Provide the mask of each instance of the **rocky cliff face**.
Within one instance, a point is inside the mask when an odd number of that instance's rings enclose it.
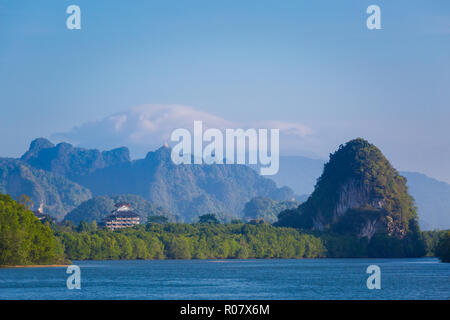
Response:
[[[330,156],[330,161],[325,165],[323,174],[318,180],[314,191],[308,200],[296,209],[281,213],[279,219],[279,225],[299,227],[320,230],[329,230],[371,239],[376,233],[382,233],[402,239],[407,233],[409,221],[417,217],[413,201],[407,192],[406,181],[390,164],[379,149],[362,139],[356,139],[351,141]]]

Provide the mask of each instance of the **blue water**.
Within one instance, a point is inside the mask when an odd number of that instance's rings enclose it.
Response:
[[[66,284],[68,275],[65,268],[38,268],[0,269],[0,299],[450,299],[450,264],[444,264],[433,258],[421,259],[336,259],[292,260],[246,260],[134,261],[85,261],[73,262],[81,268],[81,290],[68,290]],[[368,290],[366,284],[367,276],[366,267],[375,264],[381,268],[381,290]]]

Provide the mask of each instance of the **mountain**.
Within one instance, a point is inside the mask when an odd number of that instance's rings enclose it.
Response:
[[[420,227],[425,230],[440,229],[450,229],[450,185],[444,182],[439,181],[420,173],[410,172],[401,172],[401,174],[407,178],[407,184],[411,194],[415,200],[418,208]]]
[[[45,212],[58,219],[62,219],[65,213],[73,209],[83,202],[92,197],[91,191],[64,177],[42,170],[37,169],[30,166],[22,161],[15,159],[0,158],[0,193],[7,194],[18,200],[21,195],[27,195],[32,202],[32,209],[37,210],[42,204],[45,208]]]
[[[122,194],[132,194],[140,196],[149,201],[156,206],[164,207],[173,214],[182,216],[185,220],[190,221],[202,214],[209,213],[215,213],[224,216],[240,216],[246,202],[255,197],[260,196],[269,197],[275,200],[285,200],[292,199],[294,195],[289,187],[277,188],[275,183],[271,180],[263,177],[250,168],[244,165],[174,165],[170,159],[171,148],[163,147],[153,152],[149,152],[144,159],[130,161],[128,148],[120,148],[109,151],[79,148],[66,143],[60,143],[56,145],[45,139],[39,138],[32,142],[28,151],[18,161],[28,167],[82,186],[94,196],[108,196]],[[61,217],[68,212],[60,208],[60,212],[52,214]]]
[[[126,163],[97,170],[91,174],[78,178],[77,181],[91,190],[94,195],[120,194],[127,193],[139,195],[150,201],[156,205],[164,207],[174,214],[179,214],[189,221],[202,214],[209,213],[226,213],[232,215],[239,214],[247,201],[256,196],[266,196],[278,200],[284,200],[293,198],[293,192],[289,187],[277,188],[275,183],[269,179],[261,177],[258,173],[244,165],[177,165],[173,164],[170,157],[171,149],[166,147],[162,147],[154,152],[149,152],[145,158]]]
[[[93,172],[98,169],[130,162],[129,150],[124,147],[102,152],[94,149],[87,149],[75,147],[65,142],[55,145],[45,138],[39,138],[32,141],[29,149],[21,158],[22,161],[35,168],[44,170],[67,178],[76,181],[78,178]]]
[[[82,221],[91,222],[93,221],[100,222],[115,209],[115,203],[124,202],[131,204],[132,211],[140,216],[142,221],[145,222],[149,216],[164,216],[170,221],[175,222],[179,218],[171,214],[163,208],[154,206],[154,205],[140,196],[132,195],[118,195],[114,196],[101,196],[95,197],[84,202],[76,208],[71,211],[65,216],[64,220],[71,221],[78,225]]]
[[[370,240],[377,232],[401,239],[405,237],[408,231],[410,223],[414,222],[417,216],[412,198],[409,194],[405,179],[395,170],[377,147],[362,139],[358,138],[340,146],[336,152],[330,155],[330,161],[325,164],[323,172],[318,180],[314,190],[308,200],[296,209],[282,212],[279,216],[279,225],[321,230],[328,230],[360,237],[366,237]]]

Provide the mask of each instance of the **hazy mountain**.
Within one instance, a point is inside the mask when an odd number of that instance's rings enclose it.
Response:
[[[95,221],[100,222],[115,209],[115,204],[121,202],[130,203],[133,211],[141,217],[141,221],[145,222],[148,216],[162,216],[167,217],[169,221],[178,221],[177,217],[171,214],[164,208],[155,206],[150,202],[139,196],[135,195],[117,195],[115,196],[101,196],[95,197],[84,202],[65,216],[65,220],[73,221],[74,223],[78,224],[82,221],[90,222]]]
[[[246,202],[254,197],[261,196],[269,197],[276,200],[285,200],[294,198],[291,188],[278,188],[272,180],[261,177],[258,173],[244,165],[174,165],[170,158],[171,149],[163,147],[153,152],[149,152],[145,158],[133,161],[129,159],[128,149],[124,148],[101,152],[97,150],[78,148],[66,143],[55,145],[45,139],[40,138],[33,141],[29,149],[21,158],[21,162],[59,177],[64,177],[81,185],[90,190],[94,196],[106,195],[129,194],[139,195],[155,205],[166,208],[174,214],[179,214],[189,221],[195,217],[207,213],[214,213],[235,216],[240,214]],[[66,212],[57,214],[61,217]]]
[[[320,159],[312,159],[301,156],[280,156],[280,161],[279,170],[277,174],[269,177],[276,182],[278,186],[289,186],[297,195],[311,194],[318,178],[321,174],[325,163],[325,161]]]
[[[193,218],[206,213],[228,213],[232,215],[240,214],[246,202],[257,196],[266,196],[278,200],[285,200],[293,198],[293,191],[288,188],[278,188],[272,180],[261,177],[258,173],[244,165],[174,165],[170,158],[171,149],[163,147],[153,152],[149,152],[145,159],[138,160],[97,170],[91,174],[79,178],[80,183],[92,190],[94,195],[118,194],[129,193],[139,195],[159,206],[167,208],[173,213],[181,215],[189,221]]]
[[[439,229],[450,229],[450,185],[444,182],[439,181],[420,173],[410,172],[401,172],[401,174],[407,178],[407,184],[411,194],[415,199],[419,215],[419,221],[422,229],[426,230]]]
[[[124,147],[102,152],[94,149],[87,149],[75,147],[67,143],[60,143],[55,145],[48,140],[43,138],[39,138],[32,141],[29,149],[20,159],[35,168],[44,170],[70,179],[76,181],[78,178],[93,172],[98,169],[116,165],[122,163],[130,163],[129,150]]]
[[[62,176],[56,175],[43,170],[36,169],[19,160],[0,158],[0,193],[9,194],[14,198],[18,200],[21,195],[27,195],[31,200],[33,204],[32,210],[37,210],[42,204],[46,213],[52,215],[58,219],[62,219],[65,213],[78,206],[78,205],[92,197],[91,191]]]
[[[318,181],[312,194],[307,201],[295,209],[282,212],[279,216],[278,225],[321,230],[328,230],[361,237],[372,238],[376,233],[386,234],[401,239],[405,237],[411,224],[417,217],[412,197],[408,193],[405,180],[391,165],[378,148],[362,139],[355,139],[341,146],[335,153],[331,154],[329,162],[325,164],[323,172]]]

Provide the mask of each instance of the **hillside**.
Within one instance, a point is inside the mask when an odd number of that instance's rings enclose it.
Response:
[[[417,218],[413,200],[408,191],[405,180],[391,165],[378,148],[363,139],[355,139],[341,146],[335,153],[331,154],[329,162],[325,164],[323,172],[318,180],[314,190],[308,200],[296,209],[285,211],[279,215],[279,225],[299,227],[309,229],[328,230],[370,239],[377,233],[385,234],[401,239],[406,236],[410,223]]]

